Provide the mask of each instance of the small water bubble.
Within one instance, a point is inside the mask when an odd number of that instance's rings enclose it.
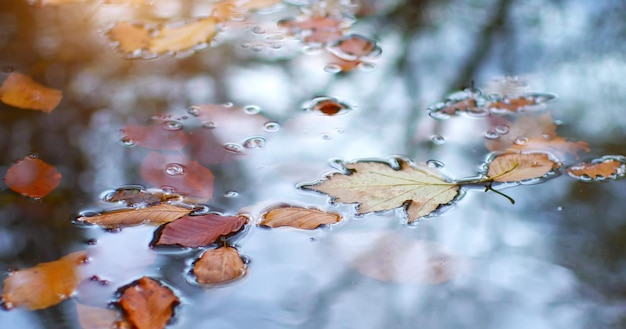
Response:
[[[165,193],[168,194],[174,193],[175,192],[175,188],[171,186],[164,185],[159,188]]]
[[[564,208],[562,206],[558,206],[557,209],[557,211],[562,211]]]
[[[324,140],[331,140],[332,138],[333,137],[329,134],[325,134],[327,133],[323,134],[322,133],[321,138]]]
[[[231,190],[229,191],[228,191],[224,193],[224,197],[228,198],[232,198],[240,196],[239,195],[239,193],[237,191]]]
[[[307,55],[315,55],[321,53],[322,49],[320,46],[316,45],[306,45],[302,47],[302,51]]]
[[[120,142],[123,146],[130,147],[134,146],[136,143],[136,142],[132,137],[128,136],[124,136],[120,138]]]
[[[278,49],[282,48],[283,44],[282,43],[274,42],[276,43],[271,43],[270,46],[272,49]]]
[[[175,131],[183,129],[183,124],[180,122],[171,120],[169,121],[165,121],[163,124],[163,125],[166,130]]]
[[[251,47],[252,46],[250,42],[243,42],[242,44],[241,42],[241,47],[243,48],[247,48],[246,49]]]
[[[485,138],[490,139],[497,139],[501,136],[500,135],[495,129],[490,129],[486,131],[485,130],[484,136]]]
[[[187,112],[193,116],[199,116],[200,112],[201,112],[201,108],[198,106],[191,106],[187,108]]]
[[[225,102],[227,103],[223,103],[222,106],[228,108],[230,108],[234,106],[234,103],[232,102]]]
[[[266,30],[261,26],[256,25],[251,28],[251,31],[256,34],[265,34],[266,32]]]
[[[315,237],[310,237],[309,240],[311,242],[317,242],[319,239]]]
[[[27,156],[28,158],[33,159],[37,159],[39,157],[38,153],[36,153],[32,152],[34,153],[29,153]]]
[[[184,169],[182,165],[177,163],[168,163],[166,166],[165,172],[169,175],[172,176],[184,175]]]
[[[251,47],[251,50],[255,52],[259,52],[263,50],[264,48],[265,47],[261,44],[256,44]]]
[[[276,122],[272,121],[271,121],[264,123],[264,130],[267,132],[276,132],[280,130],[280,124]]]
[[[530,140],[526,137],[518,137],[514,142],[514,144],[521,145],[526,145],[529,141]]]
[[[214,129],[216,126],[215,122],[211,121],[205,121],[202,123],[202,127],[208,129]]]
[[[256,114],[260,112],[261,110],[261,108],[259,106],[255,105],[248,105],[244,107],[243,110],[246,114]]]
[[[593,181],[593,178],[590,176],[586,174],[584,174],[578,177],[580,181],[586,182],[590,182]]]
[[[243,146],[239,144],[235,143],[227,143],[225,144],[224,145],[224,149],[232,153],[240,154],[243,150]]]
[[[549,140],[553,139],[553,136],[550,134],[543,134],[541,135],[543,139]]]
[[[442,162],[437,160],[428,160],[426,163],[428,167],[433,168],[442,168],[446,165]]]
[[[247,139],[243,142],[243,147],[248,149],[263,148],[265,147],[266,141],[263,137],[259,137],[257,136],[255,137],[251,137]]]
[[[336,128],[335,131],[337,134],[343,134],[344,132],[344,130],[340,128]]]
[[[376,64],[369,62],[362,62],[358,64],[358,68],[363,71],[368,72],[372,71],[376,69]]]
[[[433,135],[432,137],[431,135],[431,140],[434,144],[439,145],[445,144],[445,142],[446,142],[444,137],[439,135]]]
[[[507,134],[509,132],[510,128],[508,126],[504,125],[499,125],[494,128],[497,133],[501,135]]]
[[[323,70],[328,73],[334,74],[339,73],[342,71],[342,67],[341,66],[337,64],[332,63],[330,64],[325,65]]]
[[[87,240],[84,242],[88,245],[95,245],[97,244],[97,240],[94,238],[92,238]]]
[[[194,207],[192,211],[189,215],[194,216],[206,215],[210,210],[210,209],[207,205],[201,204],[200,204]]]

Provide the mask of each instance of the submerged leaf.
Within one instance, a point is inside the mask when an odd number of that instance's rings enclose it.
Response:
[[[246,272],[247,266],[244,262],[236,249],[228,246],[224,246],[216,249],[207,250],[194,264],[192,272],[196,277],[197,282],[201,284],[217,284],[226,283],[242,277]]]
[[[126,139],[139,146],[156,150],[179,150],[183,148],[187,142],[187,139],[184,133],[180,130],[173,130],[167,129],[162,125],[134,125],[128,124],[121,129],[122,139]]]
[[[2,298],[5,308],[10,309],[17,307],[25,307],[31,310],[42,309],[56,304],[71,297],[77,287],[81,277],[78,267],[86,261],[88,254],[84,251],[78,251],[63,257],[56,261],[41,263],[33,267],[12,272],[4,281],[4,287],[2,293]]]
[[[148,48],[151,52],[159,53],[168,52],[177,52],[191,48],[202,43],[210,42],[217,33],[217,20],[211,16],[205,18],[201,18],[183,25],[170,27],[166,26],[161,27],[157,35],[150,40]]]
[[[341,215],[333,212],[326,212],[321,210],[298,207],[280,207],[271,210],[263,214],[263,219],[260,223],[260,225],[275,228],[277,227],[288,226],[301,229],[312,230],[317,228],[322,225],[334,224],[341,220]]]
[[[108,228],[113,228],[136,225],[148,222],[155,224],[160,224],[173,221],[190,213],[193,210],[167,204],[158,204],[158,205],[142,208],[134,209],[134,208],[108,212],[93,216],[82,216],[77,218],[76,221],[94,224]]]
[[[175,306],[179,304],[179,300],[170,288],[163,286],[160,282],[144,276],[123,289],[119,302],[120,307],[124,310],[125,318],[138,329],[155,329],[164,328],[173,315],[173,310]]]
[[[214,242],[221,236],[229,234],[240,230],[247,221],[247,218],[242,216],[224,216],[217,214],[210,214],[201,216],[186,216],[174,222],[165,225],[154,245],[173,245],[177,244],[186,247],[199,247],[208,245]]]
[[[5,175],[5,182],[10,189],[16,192],[29,197],[38,199],[47,195],[59,185],[62,177],[61,173],[53,166],[48,164],[41,160],[33,156],[27,156],[13,164],[7,171]]]
[[[346,164],[345,168],[351,171],[349,175],[335,173],[319,184],[302,186],[302,188],[321,192],[333,197],[336,202],[347,203],[359,203],[358,213],[364,213],[394,209],[406,205],[406,211],[410,222],[414,222],[420,218],[429,215],[441,205],[450,203],[458,194],[459,186],[446,180],[441,174],[425,166],[410,164],[402,161],[400,170],[393,169],[389,164],[377,162],[364,161]]]
[[[126,187],[119,188],[105,196],[104,200],[108,202],[124,202],[127,206],[142,205],[154,205],[172,200],[182,200],[182,196],[174,193],[166,193],[161,190],[157,190],[153,189],[147,190],[140,186],[132,186]]]
[[[602,178],[614,178],[622,176],[626,173],[626,158],[622,157],[611,157],[604,157],[593,161],[589,163],[581,163],[568,168],[567,171],[570,175],[579,179],[585,176],[595,180],[598,180]],[[622,161],[617,160],[621,158]]]
[[[549,159],[548,155],[543,153],[508,153],[497,156],[489,163],[489,167],[487,175],[489,179],[498,182],[515,182],[542,177],[552,170],[560,168],[559,164]]]
[[[63,96],[61,91],[47,87],[35,81],[28,76],[18,72],[12,72],[0,87],[0,101],[8,105],[24,109],[40,110],[49,113],[56,108],[61,101]]]
[[[133,325],[121,319],[121,314],[111,309],[86,305],[80,303],[76,303],[76,309],[79,323],[83,329],[109,329],[113,328],[118,329],[131,329]]]
[[[123,21],[121,22],[117,22],[108,32],[108,37],[113,41],[118,42],[118,47],[122,52],[131,54],[137,51],[144,50],[148,48],[151,36],[149,31],[138,25]]]

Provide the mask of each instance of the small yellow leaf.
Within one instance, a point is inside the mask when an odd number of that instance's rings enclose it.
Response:
[[[260,225],[275,228],[277,227],[288,226],[301,229],[312,230],[317,228],[322,225],[334,224],[341,220],[341,215],[333,212],[326,212],[321,210],[298,207],[278,207],[280,208],[273,209],[264,214]]]
[[[0,87],[0,101],[8,105],[24,109],[40,110],[49,113],[62,101],[62,91],[47,87],[33,80],[28,76],[18,72],[12,72]]]
[[[211,41],[217,32],[217,20],[212,17],[206,17],[194,21],[181,26],[174,27],[164,26],[159,30],[158,34],[150,40],[148,49],[152,52],[161,53],[170,51],[175,52],[185,50],[202,43]]]
[[[159,204],[150,207],[135,209],[127,209],[116,211],[106,212],[102,214],[93,216],[82,216],[76,219],[76,221],[99,225],[108,228],[137,225],[147,222],[155,224],[160,224],[172,221],[182,217],[191,212],[193,210],[167,204]]]
[[[542,177],[552,170],[560,168],[559,164],[549,159],[548,155],[543,153],[507,153],[496,157],[489,163],[489,167],[487,175],[491,180],[499,182],[516,182],[524,180]]]
[[[125,53],[131,53],[148,48],[150,39],[151,39],[149,31],[140,26],[123,21],[121,22],[117,22],[108,32],[108,36],[114,41],[118,43],[119,50]]]

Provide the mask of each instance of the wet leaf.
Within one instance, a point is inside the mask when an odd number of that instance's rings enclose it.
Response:
[[[62,177],[61,173],[53,166],[33,156],[28,156],[19,160],[10,167],[6,172],[4,180],[8,187],[12,190],[23,195],[36,199],[41,198],[47,195],[59,185]]]
[[[0,101],[8,105],[24,109],[40,110],[49,113],[56,108],[62,99],[62,91],[47,87],[35,81],[28,76],[18,72],[12,72],[3,83],[0,87]]]
[[[123,142],[127,141],[139,146],[156,150],[181,150],[187,142],[187,139],[184,133],[180,130],[168,130],[163,124],[153,125],[134,125],[128,124],[121,129],[122,137]]]
[[[487,176],[492,180],[498,182],[515,182],[542,177],[552,170],[560,168],[559,164],[549,159],[548,155],[543,153],[507,153],[495,157],[489,164]]]
[[[164,328],[173,315],[174,307],[179,304],[179,300],[175,295],[170,288],[164,286],[156,280],[144,276],[123,289],[119,302],[119,306],[123,309],[126,319],[138,329],[155,329]]]
[[[320,44],[326,44],[333,41],[338,40],[342,37],[347,30],[348,23],[341,17],[332,17],[327,15],[314,14],[310,15],[303,15],[293,19],[286,19],[278,22],[279,27],[286,30],[287,34],[296,37],[305,43]]]
[[[120,312],[105,308],[91,306],[79,303],[76,303],[76,308],[78,319],[82,329],[131,329],[132,325],[128,322],[122,319]]]
[[[122,210],[106,212],[99,215],[91,216],[82,216],[77,218],[76,221],[93,224],[108,228],[113,228],[137,225],[148,222],[155,224],[160,224],[173,221],[186,215],[193,210],[167,204],[157,204],[159,205],[136,209],[134,208]]]
[[[225,246],[215,249],[207,250],[194,264],[192,272],[196,277],[197,282],[201,284],[217,284],[226,283],[240,278],[246,274],[247,265],[244,263],[236,248]]]
[[[177,193],[203,200],[207,200],[211,198],[213,191],[213,187],[214,177],[211,171],[197,162],[183,156],[150,152],[144,159],[140,168],[140,174],[142,178],[154,186],[164,188],[171,188]]]
[[[171,52],[176,52],[188,49],[200,44],[210,42],[217,33],[217,19],[210,17],[205,18],[200,18],[193,21],[187,22],[183,25],[178,24],[174,24],[163,26],[158,30],[158,34],[151,39],[148,47],[149,51],[156,53]]]
[[[81,277],[78,267],[86,261],[88,254],[84,251],[78,251],[63,257],[56,261],[41,263],[33,267],[15,271],[11,273],[4,281],[4,286],[2,294],[2,298],[4,305],[8,310],[17,307],[23,307],[33,310],[47,308],[71,297],[76,289]]]
[[[219,21],[236,20],[241,20],[241,16],[248,14],[248,12],[273,6],[281,2],[281,0],[222,0],[213,3],[213,7],[212,16]]]
[[[317,185],[306,185],[302,188],[318,191],[333,197],[335,202],[348,203],[359,203],[358,213],[364,213],[394,209],[406,205],[406,210],[409,222],[413,222],[432,213],[441,205],[450,203],[458,194],[459,186],[449,182],[440,174],[434,170],[422,165],[411,164],[401,161],[400,171],[393,169],[389,164],[377,162],[363,161],[344,165],[350,171],[349,175],[335,173]]]
[[[127,206],[142,205],[153,205],[173,200],[182,200],[182,196],[177,194],[169,193],[165,193],[161,190],[146,190],[141,187],[124,187],[114,190],[116,191],[110,193],[105,196],[104,200],[108,202],[124,202]]]
[[[604,157],[588,163],[581,163],[570,167],[566,170],[570,175],[576,178],[587,176],[592,179],[597,180],[603,178],[614,178],[625,175],[626,169],[626,158],[622,157]],[[621,158],[622,161],[617,160]]]
[[[220,237],[240,230],[247,221],[247,218],[242,216],[225,216],[217,214],[210,214],[201,216],[186,216],[174,222],[165,225],[154,245],[180,245],[186,247],[199,247],[208,245],[214,242]]]
[[[277,227],[288,226],[296,228],[310,230],[315,229],[322,225],[327,225],[336,223],[341,220],[341,215],[333,212],[326,212],[321,210],[298,207],[278,207],[280,208],[273,209],[263,214],[263,219],[260,223],[260,225],[275,228]]]
[[[141,26],[127,22],[117,22],[108,32],[108,37],[113,41],[118,43],[118,47],[120,51],[131,54],[137,51],[148,49],[151,37],[149,31]]]

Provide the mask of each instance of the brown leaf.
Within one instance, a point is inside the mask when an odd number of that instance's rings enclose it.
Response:
[[[175,192],[204,200],[210,199],[213,192],[213,185],[214,177],[211,171],[197,162],[186,157],[177,155],[163,154],[156,152],[151,152],[146,156],[141,165],[140,170],[140,174],[142,178],[154,186],[163,188],[164,187],[172,188]]]
[[[247,218],[242,216],[224,216],[217,214],[208,214],[201,216],[186,216],[174,222],[165,225],[154,245],[173,245],[177,244],[186,247],[199,247],[208,245],[214,242],[221,236],[229,234],[240,230],[247,221]]]
[[[0,101],[8,105],[24,109],[40,110],[49,113],[60,103],[63,96],[61,91],[47,87],[33,80],[28,76],[18,72],[12,72],[0,87]]]
[[[128,124],[121,129],[122,136],[122,140],[135,144],[139,146],[156,150],[181,150],[187,142],[187,139],[184,133],[180,130],[168,130],[163,124],[155,125],[136,125]]]
[[[584,177],[585,175],[595,180],[602,178],[613,178],[624,175],[626,170],[626,161],[620,161],[611,157],[607,158],[601,158],[588,163],[581,163],[570,167],[566,171],[572,176],[578,178]]]
[[[32,155],[30,155],[19,160],[10,167],[7,171],[4,179],[7,186],[16,192],[29,197],[37,199],[44,197],[57,187],[60,183],[62,176],[54,166],[48,164]]]
[[[212,17],[200,18],[190,22],[186,22],[183,26],[180,23],[162,26],[155,37],[149,40],[148,50],[155,53],[172,52],[177,52],[191,48],[202,43],[210,42],[217,33],[217,20]]]
[[[290,206],[273,209],[263,214],[263,219],[260,223],[260,225],[275,228],[277,227],[288,226],[296,228],[310,230],[315,229],[322,225],[327,225],[336,223],[341,220],[341,215],[333,212],[326,212],[321,210],[298,207],[291,207]]]
[[[105,308],[91,306],[79,303],[76,303],[76,308],[78,319],[82,329],[132,329],[132,325],[128,322],[122,319],[120,312]]]
[[[10,309],[17,307],[25,307],[31,310],[42,309],[57,304],[62,301],[71,297],[76,289],[81,277],[78,267],[86,261],[88,254],[84,251],[78,251],[63,257],[56,261],[41,263],[33,267],[12,272],[4,281],[4,286],[2,294],[2,298],[5,308]]]
[[[135,208],[107,212],[93,216],[83,216],[76,218],[76,221],[93,224],[108,228],[114,228],[127,226],[138,225],[147,222],[155,224],[160,224],[176,220],[191,212],[193,210],[167,204],[159,204],[157,205],[144,208],[133,209]]]
[[[487,175],[491,180],[499,182],[516,182],[524,180],[542,177],[552,170],[560,168],[559,164],[549,159],[548,155],[543,153],[508,153],[497,156],[490,162]]]
[[[192,271],[195,276],[198,283],[203,284],[219,284],[228,282],[240,278],[246,274],[247,265],[243,261],[237,250],[231,247],[225,246],[217,249],[207,250],[195,263]]]
[[[126,319],[138,329],[157,329],[165,327],[173,315],[174,307],[179,304],[179,300],[175,295],[170,288],[163,286],[160,282],[144,276],[123,289],[119,302],[120,307],[124,310]]]
[[[146,190],[139,186],[130,186],[116,189],[115,191],[108,194],[103,199],[108,202],[118,202],[123,201],[128,206],[132,206],[140,204],[147,205],[154,205],[156,204],[174,200],[178,200],[182,201],[182,196],[174,193],[165,193],[161,190]]]
[[[117,22],[108,32],[108,37],[113,41],[118,43],[119,50],[125,53],[131,54],[137,51],[143,50],[148,48],[151,36],[149,31],[141,26],[122,21],[123,22]]]

